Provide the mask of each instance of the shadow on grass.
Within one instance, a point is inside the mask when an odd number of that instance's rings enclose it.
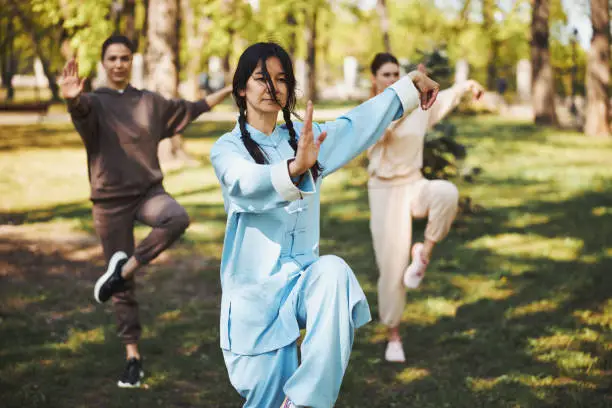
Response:
[[[585,310],[598,310],[610,297],[612,259],[603,250],[612,244],[612,213],[594,210],[612,207],[611,185],[602,191],[581,194],[564,201],[552,202],[529,200],[518,206],[486,210],[484,214],[462,219],[466,227],[454,232],[435,249],[437,261],[433,263],[423,288],[407,294],[409,300],[414,306],[447,309],[437,316],[418,316],[419,311],[409,314],[403,328],[408,366],[387,364],[383,361],[384,337],[376,324],[370,324],[359,334],[338,407],[359,407],[361,401],[377,401],[369,406],[472,407],[612,406],[612,401],[601,393],[610,385],[610,352],[606,346],[612,339],[604,325],[588,325],[575,316]],[[356,188],[359,199],[322,205],[323,232],[322,253],[333,252],[346,258],[353,267],[366,291],[374,316],[377,315],[376,286],[377,272],[370,243],[363,238],[369,236],[368,220],[340,221],[329,213],[339,214],[338,208],[349,203],[352,211],[367,211],[366,191]],[[530,242],[517,242],[514,247],[503,247],[503,241],[486,246],[473,245],[483,238],[507,235],[583,243],[559,250],[543,248],[540,256],[526,250]],[[520,228],[507,226],[518,212],[549,220]],[[418,228],[422,231],[424,222],[417,222]],[[509,180],[508,184],[517,184],[517,180]]]

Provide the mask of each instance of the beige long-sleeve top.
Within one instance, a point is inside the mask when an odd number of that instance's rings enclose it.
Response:
[[[455,108],[460,102],[462,97],[469,88],[469,82],[462,82],[440,92],[435,103],[429,110],[425,111],[419,107],[391,124],[386,130],[382,138],[374,145],[368,149],[369,166],[368,171],[371,182],[378,180],[383,181],[387,184],[399,184],[411,182],[421,179],[422,175],[424,140],[426,132]]]

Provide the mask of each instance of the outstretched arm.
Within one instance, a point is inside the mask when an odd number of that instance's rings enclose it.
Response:
[[[410,112],[420,104],[423,109],[429,109],[436,100],[439,85],[424,74],[415,71],[402,78],[379,95],[370,99],[336,120],[318,125],[318,132],[328,132],[327,142],[322,146],[319,160],[323,168],[323,175],[325,176],[342,167],[382,137],[385,129],[405,112]]]
[[[232,91],[232,87],[233,86],[229,85],[216,92],[207,95],[204,99],[211,110],[213,108],[218,104],[221,103],[224,99],[230,95]]]
[[[161,105],[162,116],[166,129],[165,133],[163,137],[170,137],[182,131],[193,121],[203,113],[208,111],[218,104],[231,93],[232,87],[228,86],[195,102],[191,102],[183,99],[168,99],[158,96],[158,100]]]
[[[436,102],[429,111],[428,128],[430,128],[440,121],[456,108],[459,104],[462,98],[466,93],[471,92],[475,100],[479,99],[484,92],[484,89],[477,81],[469,80],[464,82],[456,84],[451,87],[440,92]]]

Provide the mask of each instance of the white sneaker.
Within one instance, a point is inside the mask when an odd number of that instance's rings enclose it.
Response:
[[[402,342],[398,340],[389,341],[386,348],[385,355],[385,360],[389,362],[401,362],[401,363],[405,362],[405,356],[402,344]]]
[[[411,263],[406,270],[404,274],[403,281],[405,286],[412,289],[417,288],[420,284],[423,277],[428,264],[423,261],[421,255],[423,248],[423,243],[416,243],[412,249],[412,259]]]

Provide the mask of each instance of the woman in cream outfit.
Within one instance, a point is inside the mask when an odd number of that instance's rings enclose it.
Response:
[[[476,99],[484,92],[482,86],[475,81],[469,80],[440,92],[434,105],[428,110],[417,109],[408,113],[390,125],[381,139],[368,150],[369,164],[368,170],[369,176],[368,188],[371,213],[370,225],[377,264],[380,274],[378,285],[379,313],[382,323],[388,327],[388,342],[385,353],[385,360],[393,362],[405,362],[405,357],[398,326],[405,306],[405,287],[417,288],[429,263],[434,245],[446,236],[456,215],[458,203],[458,191],[454,184],[445,180],[429,180],[424,178],[421,172],[425,133],[456,107],[464,94],[471,91]],[[373,96],[379,94],[400,78],[399,62],[392,54],[381,53],[376,55],[371,65]],[[426,241],[412,245],[412,217],[417,218],[428,218],[424,236]],[[418,69],[425,71],[424,66],[420,65]]]

